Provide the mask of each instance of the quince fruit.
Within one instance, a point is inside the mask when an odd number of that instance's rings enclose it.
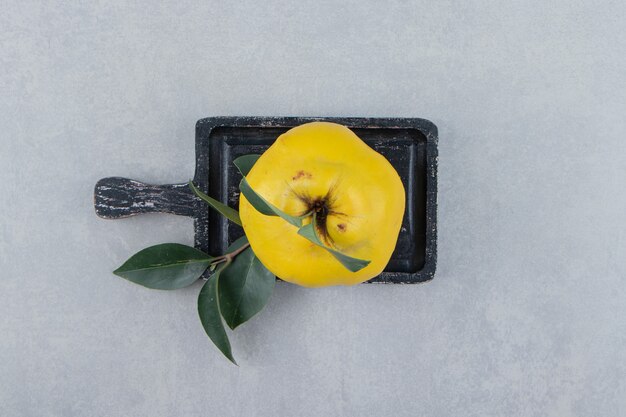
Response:
[[[405,191],[398,174],[386,158],[372,149],[347,127],[338,124],[325,122],[313,122],[298,126],[281,135],[256,162],[247,175],[247,181],[256,193],[282,211],[293,216],[302,216],[305,225],[310,223],[314,213],[317,234],[325,246],[348,256],[370,261],[368,265],[355,272],[349,270],[324,248],[315,244],[298,234],[298,228],[279,217],[265,215],[256,210],[242,193],[239,204],[240,216],[245,233],[256,256],[270,271],[283,280],[308,287],[358,284],[379,275],[385,268],[396,245],[405,209]]]

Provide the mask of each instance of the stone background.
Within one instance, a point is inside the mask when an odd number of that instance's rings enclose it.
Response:
[[[626,62],[626,4],[622,1],[322,1],[2,1],[0,16],[0,416],[626,416]],[[428,118],[440,127],[439,264],[434,281],[416,286],[371,286],[307,290],[280,283],[268,308],[231,337],[240,368],[223,359],[204,334],[195,313],[199,284],[177,292],[151,292],[114,276],[110,272],[136,250],[165,241],[192,243],[192,221],[167,215],[151,215],[116,221],[103,221],[93,214],[92,187],[100,177],[119,175],[153,183],[183,182],[192,177],[194,166],[194,125],[197,119],[214,115],[387,116]]]

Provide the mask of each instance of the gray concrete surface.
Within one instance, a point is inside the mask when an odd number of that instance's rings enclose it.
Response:
[[[244,1],[88,2],[4,0],[0,18],[0,416],[626,416],[626,68],[626,7],[624,1],[355,1],[346,2]],[[399,116],[431,118],[440,128],[439,268],[434,282],[417,286],[365,286],[308,290],[281,283],[265,313],[239,329],[231,338],[241,367],[231,366],[206,339],[196,316],[197,286],[173,293],[144,290],[110,274],[132,252],[163,241],[192,243],[191,221],[161,214],[116,221],[98,220],[92,208],[92,187],[101,176],[120,175],[154,183],[186,181],[194,171],[194,121],[210,115]]]

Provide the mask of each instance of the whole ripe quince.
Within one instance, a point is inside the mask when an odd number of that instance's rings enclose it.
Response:
[[[239,207],[242,224],[254,253],[268,269],[283,280],[308,287],[358,284],[379,275],[388,263],[396,244],[405,209],[405,191],[399,176],[388,160],[367,145],[347,127],[335,123],[315,122],[298,126],[281,135],[258,160],[247,175],[247,181],[256,192],[279,209],[293,216],[315,213],[318,235],[325,245],[349,256],[371,261],[367,266],[356,272],[351,272],[326,250],[299,235],[296,227],[279,217],[265,215],[257,211],[241,193]],[[304,225],[312,221],[310,216],[304,219]]]

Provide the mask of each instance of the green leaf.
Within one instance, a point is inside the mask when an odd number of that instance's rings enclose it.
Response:
[[[247,178],[243,178],[239,186],[240,190],[249,202],[256,210],[265,215],[272,216],[279,216],[291,224],[299,228],[302,226],[302,218],[296,216],[292,216],[282,211],[266,200],[252,189],[246,179]]]
[[[140,251],[127,260],[124,264],[113,272],[115,274],[137,284],[153,289],[172,290],[188,286],[198,280],[214,258],[192,247],[175,243],[167,243],[149,247]]]
[[[196,195],[203,200],[208,203],[211,207],[230,220],[236,224],[240,226],[242,225],[239,215],[238,211],[207,195],[201,191],[194,185],[192,181],[189,181],[189,186]]]
[[[298,234],[304,237],[313,243],[325,249],[330,253],[345,267],[352,272],[356,272],[369,265],[371,261],[354,258],[332,249],[325,245],[318,236],[316,228],[317,226],[316,217],[314,214],[313,217],[312,222],[302,227],[298,230]]]
[[[201,322],[207,334],[216,346],[233,364],[237,365],[232,353],[231,346],[223,324],[220,309],[220,304],[218,295],[220,280],[220,274],[223,268],[219,268],[215,274],[205,283],[198,297],[198,311]]]
[[[221,274],[219,292],[221,313],[226,323],[233,329],[247,321],[263,309],[271,296],[275,285],[275,277],[258,259],[250,247],[236,256],[231,264],[226,266]],[[244,237],[233,243],[227,252],[231,252],[243,246],[248,241]]]
[[[246,244],[249,243],[247,238],[245,235],[237,239],[230,245],[228,247],[226,251],[226,254],[233,252],[240,248]]]
[[[237,158],[233,161],[235,165],[243,176],[247,175],[253,166],[260,157],[262,155],[252,154],[244,155]]]
[[[247,181],[245,177],[256,162],[259,159],[260,155],[251,154],[242,156],[235,159],[234,163],[244,178],[242,180],[239,186],[240,190],[253,207],[262,214],[270,216],[279,216],[291,224],[297,227],[302,227],[302,219],[296,216],[292,216],[279,209],[253,190]]]

